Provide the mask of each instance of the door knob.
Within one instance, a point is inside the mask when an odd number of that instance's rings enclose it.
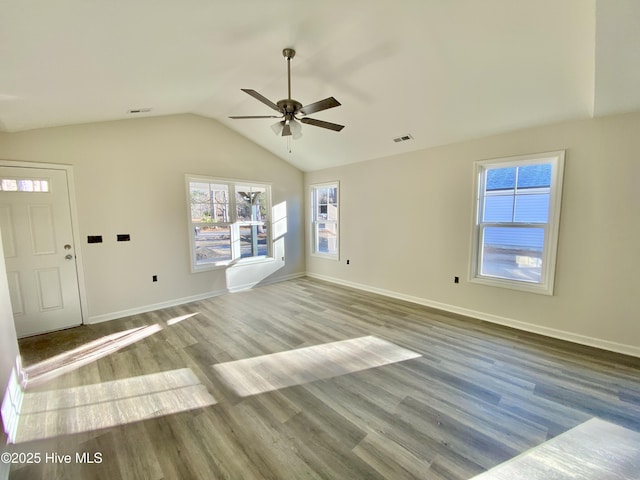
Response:
[[[64,247],[65,250],[70,250],[72,248],[70,244],[65,244]]]
[[[66,261],[67,260],[71,260],[73,259],[73,255],[69,254],[65,256]]]

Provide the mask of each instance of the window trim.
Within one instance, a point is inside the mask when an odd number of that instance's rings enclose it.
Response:
[[[561,204],[565,154],[564,150],[555,151],[478,161],[474,162],[474,183],[471,256],[470,263],[469,282],[474,283],[505,288],[546,295],[553,295],[560,223]],[[482,243],[481,238],[484,223],[484,228],[494,226],[505,226],[496,222],[480,222],[484,207],[484,172],[491,166],[497,166],[501,168],[550,163],[552,168],[549,195],[549,209],[547,223],[526,223],[512,222],[508,224],[513,227],[538,228],[544,228],[545,232],[543,248],[541,282],[537,283],[494,277],[480,274],[480,266],[482,261],[481,248]]]
[[[309,189],[311,202],[310,213],[311,211],[310,224],[311,256],[331,260],[339,261],[340,257],[340,220],[341,216],[340,207],[341,202],[340,181],[333,181],[314,184],[309,185]],[[316,249],[316,227],[317,223],[330,223],[328,221],[320,222],[316,220],[316,211],[315,207],[316,197],[315,192],[321,188],[333,187],[335,186],[337,190],[337,218],[335,222],[336,227],[336,254],[319,252]]]
[[[274,262],[272,239],[272,200],[271,196],[272,184],[268,182],[260,182],[252,180],[232,179],[191,174],[185,174],[185,183],[187,218],[187,226],[189,234],[190,269],[192,273],[196,273],[226,268],[232,265],[244,265],[269,262]],[[193,227],[191,205],[191,193],[190,184],[199,182],[212,184],[227,185],[229,189],[229,222],[219,222],[219,226],[228,226],[232,236],[232,258],[234,249],[234,242],[233,235],[239,235],[240,226],[256,224],[252,221],[238,221],[235,194],[235,189],[238,185],[245,186],[266,188],[266,202],[267,214],[264,221],[267,231],[267,255],[262,255],[242,258],[238,256],[229,260],[225,260],[203,265],[196,265],[195,232]]]

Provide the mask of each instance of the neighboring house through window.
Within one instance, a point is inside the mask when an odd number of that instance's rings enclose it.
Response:
[[[560,213],[561,191],[564,160],[564,151],[476,162],[476,212],[471,272],[471,282],[518,289],[538,293],[553,294],[553,285]]]
[[[311,187],[312,219],[312,254],[328,258],[339,259],[339,186],[337,182],[332,183],[313,185]]]
[[[187,174],[186,178],[190,220],[190,238],[192,272],[228,265],[233,262],[265,259],[270,256],[270,222],[268,213],[271,207],[270,192],[270,185],[250,182],[192,176]]]

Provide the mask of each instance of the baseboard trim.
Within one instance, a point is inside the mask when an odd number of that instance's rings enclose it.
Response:
[[[215,291],[171,300],[164,302],[137,307],[130,309],[118,311],[100,315],[89,317],[87,324],[94,324],[140,314],[193,302],[208,299],[228,293],[227,289],[223,290]]]
[[[113,312],[89,317],[85,324],[94,324],[117,319],[149,312],[151,311],[163,309],[203,300],[231,293],[235,293],[248,290],[256,286],[261,286],[289,280],[305,276],[304,272],[302,273],[292,274],[284,276],[280,276],[270,280],[265,280],[252,284],[248,284],[228,289],[224,289],[186,297],[171,300],[154,304],[137,307],[130,309]]]
[[[452,313],[462,315],[524,331],[571,342],[640,358],[640,347],[605,340],[573,333],[566,331],[542,326],[509,318],[465,308],[400,293],[367,285],[318,274],[307,272],[306,276],[320,280],[392,298],[402,300]]]

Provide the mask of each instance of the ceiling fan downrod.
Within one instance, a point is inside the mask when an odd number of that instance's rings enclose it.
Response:
[[[287,62],[288,85],[288,100],[291,100],[291,81],[290,62],[292,58],[294,58],[295,54],[295,50],[290,48],[286,48],[284,49],[283,50],[283,56],[286,58]]]

